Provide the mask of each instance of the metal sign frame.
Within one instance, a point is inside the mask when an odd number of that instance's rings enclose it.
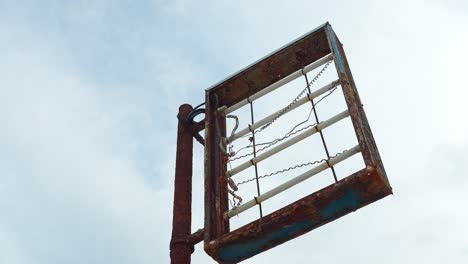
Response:
[[[204,248],[209,255],[221,263],[237,263],[301,235],[391,194],[391,188],[360,99],[341,43],[328,22],[266,57],[251,65],[223,81],[206,90],[205,147],[205,207]],[[221,137],[225,137],[226,118],[216,110],[221,106],[230,107],[280,80],[329,54],[333,54],[333,59],[337,70],[349,113],[364,161],[365,168],[325,188],[315,192],[274,212],[233,231],[229,230],[229,221],[222,216],[228,209],[228,187],[225,179],[226,167],[224,156],[217,147]]]

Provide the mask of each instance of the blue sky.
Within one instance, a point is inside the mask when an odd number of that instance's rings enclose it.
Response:
[[[334,1],[313,3],[309,1],[272,2],[268,1],[104,1],[0,1],[0,263],[19,264],[48,263],[167,263],[171,221],[177,108],[182,102],[196,105],[204,100],[204,89],[328,20],[343,43],[390,180],[394,188],[394,195],[293,241],[246,261],[246,263],[310,263],[374,262],[389,263],[423,262],[430,263],[464,263],[468,260],[467,227],[468,156],[466,91],[463,79],[468,53],[464,50],[468,45],[468,5],[463,1],[418,0],[414,1]],[[202,149],[196,145],[194,167],[194,231],[202,225]],[[211,263],[202,248],[197,245],[192,263]]]

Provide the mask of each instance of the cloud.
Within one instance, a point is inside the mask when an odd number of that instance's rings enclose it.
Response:
[[[466,162],[467,156],[465,90],[459,81],[467,55],[462,49],[468,42],[465,30],[468,20],[456,10],[457,0],[446,4],[435,1],[371,3],[362,0],[352,4],[343,2],[311,4],[305,1],[274,5],[266,1],[244,4],[225,1],[212,1],[209,5],[191,1],[153,1],[142,4],[80,1],[73,4],[46,3],[42,5],[10,3],[2,4],[0,24],[0,192],[0,235],[1,263],[141,263],[168,262],[175,157],[176,117],[178,105],[188,102],[194,105],[204,100],[204,89],[327,20],[331,22],[343,43],[395,194],[341,219],[247,261],[245,263],[283,263],[285,258],[292,263],[315,262],[417,262],[438,263],[442,261],[460,262],[468,258],[464,239],[468,234],[466,223],[468,215],[462,211],[467,201]],[[203,181],[202,148],[195,144],[193,230],[203,225]],[[192,263],[206,263],[211,261],[198,244]]]
[[[170,225],[160,215],[169,215],[168,211],[157,202],[165,199],[168,194],[161,186],[148,184],[147,178],[156,178],[155,171],[142,170],[139,161],[140,150],[144,152],[139,136],[145,131],[135,131],[131,128],[136,125],[156,133],[146,110],[136,107],[111,90],[101,90],[96,83],[81,76],[66,58],[66,51],[57,46],[47,47],[49,42],[14,27],[3,31],[2,39],[11,40],[2,44],[2,57],[7,63],[0,66],[2,73],[0,94],[2,124],[1,179],[2,215],[8,215],[0,220],[0,229],[3,235],[15,242],[8,245],[10,255],[2,256],[12,263],[101,263],[108,260],[117,263],[149,263],[160,257],[167,244],[159,237],[169,235],[158,227]],[[18,34],[25,41],[20,44]]]

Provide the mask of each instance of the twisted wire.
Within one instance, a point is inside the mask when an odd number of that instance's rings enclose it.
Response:
[[[348,151],[350,149],[346,149],[341,152],[339,152],[333,156],[330,157],[330,159],[323,159],[311,162],[304,163],[296,165],[280,170],[267,174],[258,177],[258,179],[261,179],[269,177],[293,170],[298,168],[310,166],[315,164],[319,164],[323,162],[327,162],[331,159],[338,157],[338,156],[343,154]],[[237,183],[237,186],[256,180],[256,178],[253,178]]]
[[[307,122],[310,118],[311,114],[313,110],[316,106],[319,103],[324,99],[332,94],[337,88],[338,87],[335,87],[327,93],[327,94],[320,98],[310,110],[307,119],[297,124],[288,132],[282,137],[269,142],[259,143],[256,144],[257,146],[262,145],[268,145],[257,150],[257,153],[263,151],[284,140],[285,139],[289,138],[289,137],[298,133],[314,126],[318,124],[316,123],[303,127],[296,131],[294,131],[297,127]],[[230,159],[230,161],[233,161],[248,157],[254,154],[251,152],[246,154]],[[246,149],[252,147],[251,143],[235,152],[235,157],[241,150]]]
[[[264,130],[274,123],[274,122],[288,111],[293,105],[297,103],[297,102],[307,91],[309,86],[316,82],[326,70],[332,61],[328,61],[324,66],[311,81],[308,86],[303,89],[293,100],[289,105],[282,109],[282,111],[280,112],[269,122],[255,131],[254,132],[254,133],[258,133]]]
[[[263,145],[267,144],[267,145],[257,150],[257,153],[263,151],[280,142],[292,136],[309,128],[313,127],[317,125],[317,123],[315,123],[304,127],[296,131],[286,135],[281,138],[276,139],[270,142],[260,143],[255,145]],[[231,159],[231,161],[237,160],[243,158],[253,155],[253,153],[247,153],[247,154],[234,158]]]

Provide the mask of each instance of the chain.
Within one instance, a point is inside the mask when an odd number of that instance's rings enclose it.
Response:
[[[311,162],[304,163],[289,167],[289,168],[284,169],[274,172],[260,176],[257,178],[260,179],[265,178],[280,174],[292,170],[303,167],[309,166],[320,163],[329,161],[329,160],[337,157],[350,150],[348,149],[338,153],[333,156],[330,157],[330,159],[323,159]],[[237,183],[237,186],[256,180],[256,178],[251,178],[253,179],[250,179]]]
[[[336,87],[331,90],[327,94],[322,97],[316,102],[314,107],[311,107],[311,109],[308,115],[307,119],[301,122],[296,125],[288,132],[281,138],[279,138],[269,142],[259,143],[255,145],[268,145],[257,150],[257,153],[265,150],[289,137],[298,133],[314,126],[318,124],[316,123],[303,127],[296,131],[294,131],[297,127],[307,122],[310,118],[311,114],[313,110],[316,106],[319,103],[324,99],[332,94],[337,88],[338,87]],[[248,153],[241,156],[230,159],[230,161],[233,161],[248,157],[254,154],[252,153]],[[249,145],[242,148],[237,151],[234,156],[242,150],[245,149],[252,147],[251,143]]]
[[[299,99],[307,92],[308,88],[308,86],[307,86],[299,93],[289,105],[282,109],[282,111],[277,115],[269,122],[260,128],[255,131],[254,133],[258,133],[264,130],[272,124],[280,117],[286,113],[294,104],[296,104]],[[311,81],[308,85],[311,85],[316,82],[319,78],[326,70],[332,61],[328,61],[324,66]]]
[[[296,131],[286,135],[281,138],[276,139],[270,142],[256,144],[259,145],[263,145],[267,144],[267,145],[257,150],[257,153],[263,151],[276,144],[292,136],[309,128],[316,126],[317,125],[316,123],[304,127]],[[232,159],[229,161],[232,161],[247,157],[253,155],[253,153],[249,153]]]

